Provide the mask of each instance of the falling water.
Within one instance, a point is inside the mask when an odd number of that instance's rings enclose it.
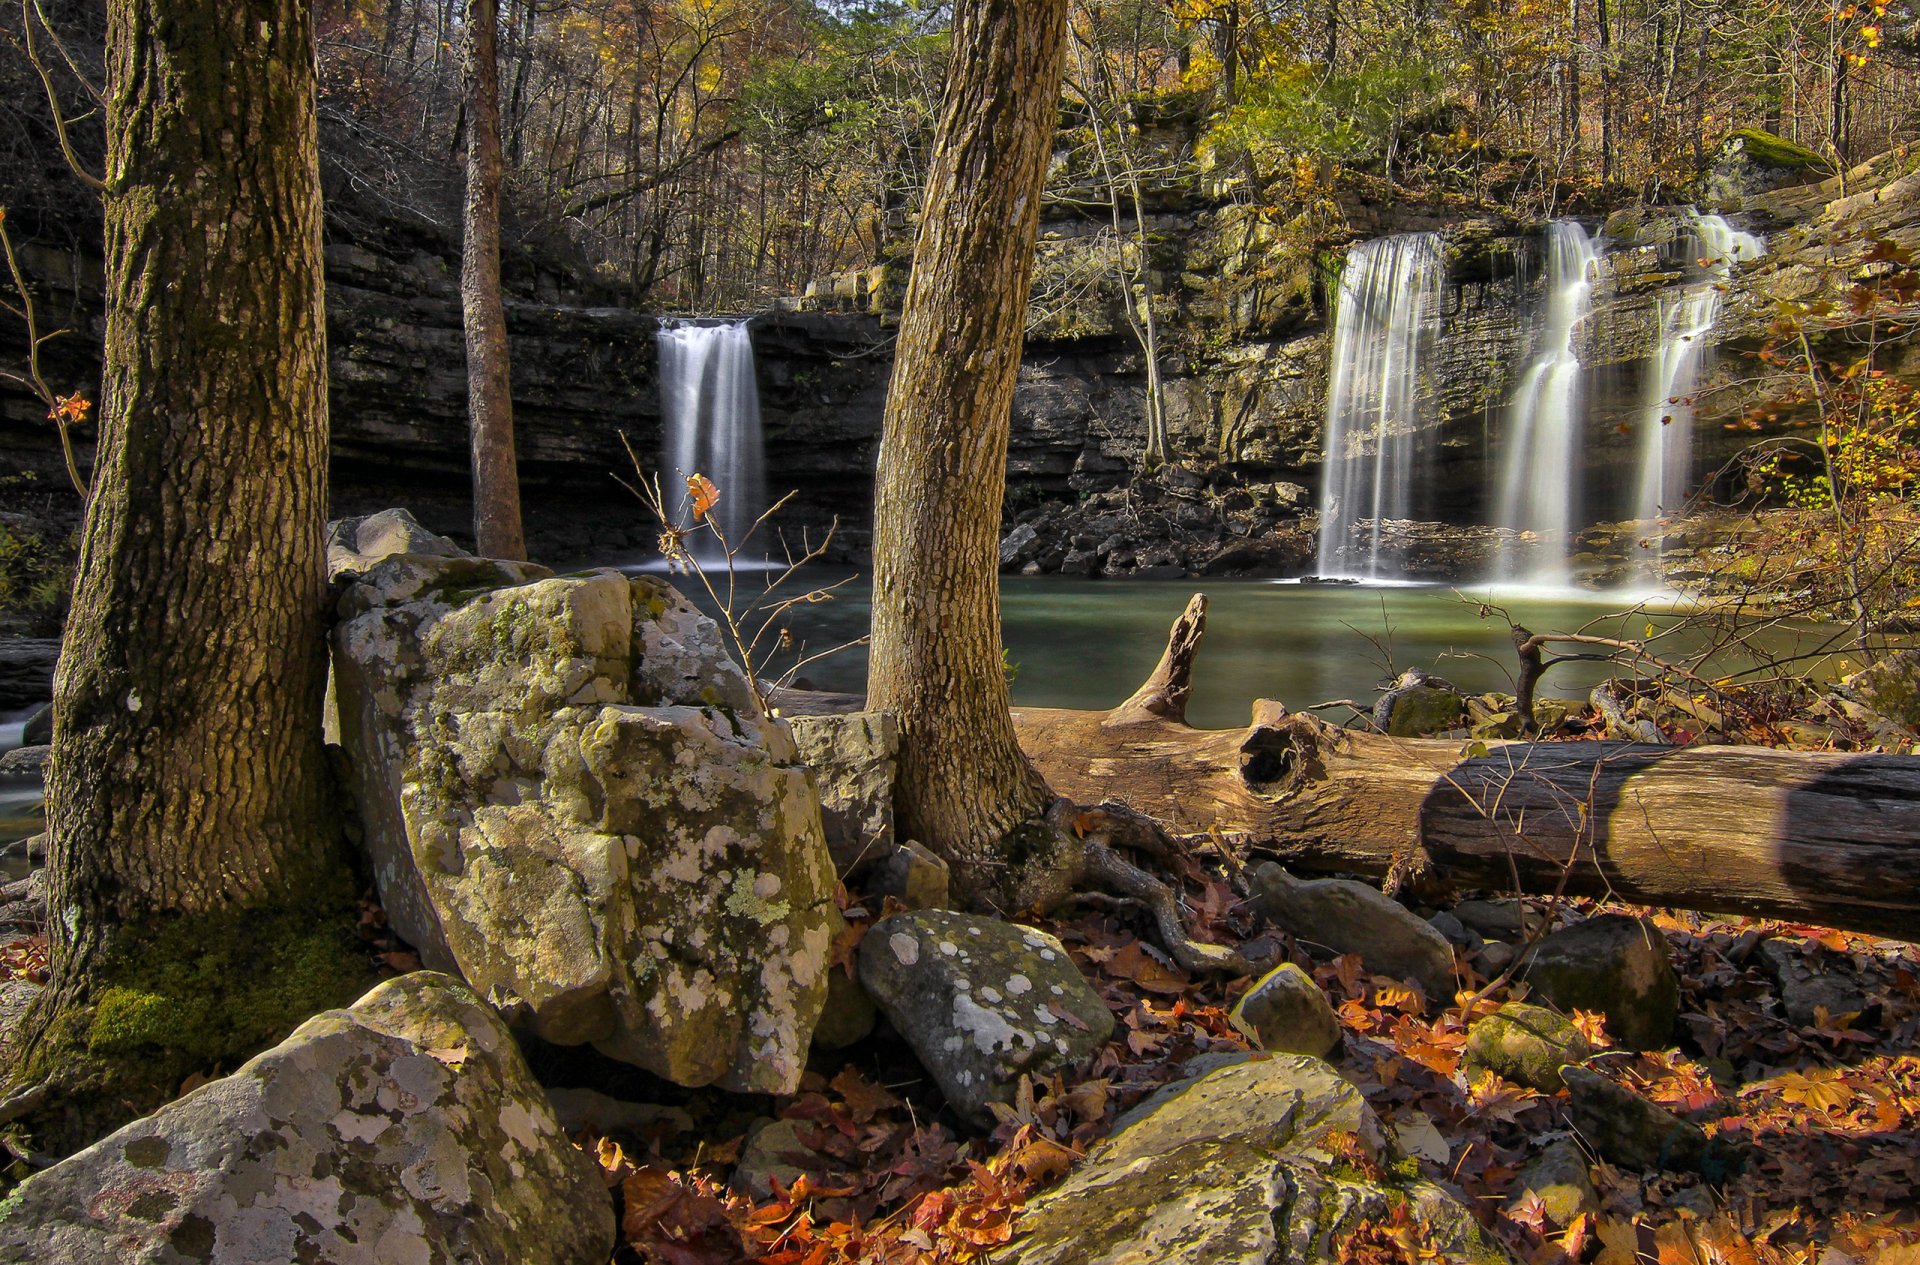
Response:
[[[1569,554],[1579,497],[1578,478],[1581,454],[1581,364],[1576,349],[1577,335],[1589,312],[1598,266],[1597,253],[1585,230],[1575,222],[1557,221],[1548,226],[1548,294],[1539,347],[1523,375],[1502,437],[1495,523],[1539,536],[1543,543],[1536,551],[1510,545],[1501,556],[1500,579],[1563,586],[1569,579]]]
[[[1736,264],[1760,257],[1765,243],[1757,236],[1734,229],[1720,215],[1694,215],[1691,250],[1703,275],[1674,304],[1662,304],[1661,335],[1650,378],[1649,400],[1643,420],[1634,516],[1645,521],[1676,510],[1685,498],[1692,475],[1694,396],[1708,335],[1721,309],[1724,285]]]
[[[712,516],[729,542],[738,548],[765,506],[762,433],[753,350],[747,322],[710,323],[664,320],[657,333],[668,470],[673,485],[664,489],[671,507],[686,477],[702,473],[718,487],[722,496]],[[709,533],[699,532],[690,539],[697,558],[718,558],[721,546]]]
[[[1440,236],[1421,232],[1361,242],[1348,253],[1339,288],[1329,392],[1317,567],[1321,576],[1374,579],[1399,577],[1394,559],[1382,557],[1382,522],[1409,517],[1416,457],[1432,431],[1419,427],[1415,412],[1421,362],[1439,329],[1441,292],[1446,273]],[[1351,539],[1360,523],[1369,524],[1364,543]],[[1364,567],[1351,567],[1346,559],[1365,553]]]

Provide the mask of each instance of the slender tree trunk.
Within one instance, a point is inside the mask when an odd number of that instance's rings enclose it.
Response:
[[[1615,118],[1616,110],[1616,73],[1613,58],[1612,24],[1607,0],[1596,0],[1596,23],[1599,40],[1602,103],[1601,103],[1602,184],[1612,183],[1616,176]]]
[[[962,0],[954,22],[954,54],[901,325],[877,473],[869,702],[900,717],[903,744],[896,794],[902,830],[944,856],[956,869],[957,888],[989,897],[1016,889],[1020,859],[1008,854],[1009,836],[1037,819],[1051,795],[1018,747],[1011,720],[1001,641],[997,562],[1011,408],[1024,331],[1041,192],[1055,123],[1064,47],[1066,0]]]
[[[27,1121],[37,1147],[60,1154],[172,1094],[183,1072],[247,1055],[315,1009],[344,1002],[361,981],[342,945],[352,890],[322,751],[321,708],[326,676],[322,531],[326,504],[327,412],[313,33],[309,0],[110,0],[107,39],[106,306],[101,437],[55,699],[49,803],[52,982],[29,1021],[13,1082],[48,1084],[52,1103]],[[316,973],[294,980],[277,973],[294,945]],[[236,978],[234,962],[260,973]]]
[[[467,0],[465,44],[468,131],[467,170],[461,288],[466,340],[475,532],[478,551],[484,556],[525,560],[513,426],[508,344],[500,277],[500,210],[502,171],[497,50],[498,0]]]

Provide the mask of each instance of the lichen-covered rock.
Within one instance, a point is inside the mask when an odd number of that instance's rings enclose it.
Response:
[[[758,1092],[793,1091],[826,990],[826,962],[838,916],[816,792],[784,723],[761,715],[745,676],[722,652],[716,627],[663,582],[605,571],[502,587],[511,574],[478,559],[401,557],[381,561],[345,593],[335,643],[340,706],[370,857],[390,920],[432,966],[456,970],[515,1023],[556,1044],[587,1044],[680,1083]]]
[[[1297,965],[1290,962],[1282,964],[1255,983],[1236,1003],[1229,1016],[1232,1026],[1264,1050],[1324,1057],[1342,1044],[1339,1022],[1323,990]]]
[[[1570,1098],[1569,1119],[1581,1136],[1601,1157],[1626,1169],[1698,1172],[1714,1181],[1723,1181],[1737,1173],[1745,1158],[1744,1148],[1707,1135],[1701,1127],[1686,1121],[1631,1090],[1587,1068],[1568,1067],[1561,1070]]]
[[[1563,1086],[1560,1069],[1567,1064],[1581,1062],[1593,1052],[1590,1044],[1569,1019],[1548,1009],[1521,1002],[1507,1002],[1494,1013],[1477,1020],[1468,1031],[1465,1054],[1468,1062],[1492,1071],[1516,1083],[1549,1093],[1558,1092]]]
[[[281,1044],[31,1179],[0,1204],[0,1258],[60,1265],[323,1261],[336,1265],[602,1265],[614,1245],[613,1207],[597,1168],[563,1133],[506,1028],[468,989],[445,976],[422,971],[381,985],[350,1008],[312,1017]]]
[[[989,1103],[1012,1103],[1021,1074],[1038,1078],[1075,1065],[1105,1044],[1113,1029],[1113,1018],[1056,938],[1036,929],[982,917],[930,910],[897,915],[875,924],[861,942],[858,965],[861,986],[911,1046],[958,1114],[983,1127],[994,1122]]]
[[[1678,1015],[1678,984],[1664,935],[1649,921],[1615,913],[1592,917],[1545,937],[1529,952],[1520,970],[1521,977],[1557,1009],[1569,1014],[1577,1008],[1605,1014],[1608,1034],[1620,1046],[1636,1050],[1660,1049],[1668,1042]]]
[[[1369,970],[1398,979],[1416,979],[1432,1000],[1450,1002],[1455,984],[1453,947],[1431,924],[1375,888],[1356,881],[1336,879],[1302,881],[1289,874],[1277,863],[1269,862],[1259,866],[1254,875],[1254,906],[1276,925],[1305,941],[1332,949],[1335,953],[1358,953]]]
[[[1438,1261],[1498,1261],[1504,1258],[1481,1238],[1468,1208],[1401,1165],[1382,1180],[1370,1179],[1338,1159],[1344,1146],[1356,1147],[1375,1164],[1391,1164],[1380,1123],[1356,1089],[1318,1058],[1279,1054],[1230,1065],[1162,1089],[1121,1119],[1117,1131],[1066,1181],[1031,1204],[1022,1222],[1026,1236],[993,1257],[998,1265],[1333,1265],[1346,1238],[1364,1222],[1385,1220],[1398,1205],[1413,1213]]]
[[[848,877],[861,867],[884,860],[894,852],[893,790],[899,747],[898,725],[891,713],[868,711],[848,714],[796,717],[789,721],[802,762],[814,770],[818,778],[827,843],[840,876]]]

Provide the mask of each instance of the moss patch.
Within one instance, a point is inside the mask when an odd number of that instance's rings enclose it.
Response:
[[[1824,170],[1829,168],[1827,161],[1814,151],[1773,133],[1757,128],[1743,128],[1732,132],[1730,139],[1738,141],[1747,155],[1757,162],[1770,167],[1793,170],[1815,168]]]

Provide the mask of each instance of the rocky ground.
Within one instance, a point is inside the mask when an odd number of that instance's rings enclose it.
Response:
[[[1190,933],[1256,965],[1238,978],[1194,977],[1172,964],[1142,908],[1098,895],[1006,920],[967,912],[936,857],[893,833],[893,723],[877,712],[762,720],[746,678],[720,655],[713,626],[656,581],[603,572],[566,577],[471,558],[401,515],[340,525],[329,553],[342,584],[338,737],[354,779],[373,879],[359,932],[390,979],[351,1008],[321,1015],[230,1076],[188,1078],[178,1101],[18,1186],[0,1217],[0,1254],[45,1261],[254,1259],[547,1261],[692,1265],[924,1262],[1387,1265],[1390,1261],[1897,1263],[1920,1251],[1920,955],[1913,946],[1805,926],[1463,890],[1411,906],[1357,880],[1307,878],[1200,836],[1149,863],[1180,891]],[[0,891],[0,1016],[17,1015],[47,977],[38,873]],[[1512,705],[1426,680],[1399,682],[1378,719],[1391,732],[1463,732]],[[1918,662],[1846,684],[1862,744],[1910,741]],[[1559,699],[1538,715],[1568,737],[1616,724],[1606,708]],[[1673,741],[1685,722],[1658,700],[1618,695],[1613,710]],[[16,1134],[14,1179],[45,1163]]]

